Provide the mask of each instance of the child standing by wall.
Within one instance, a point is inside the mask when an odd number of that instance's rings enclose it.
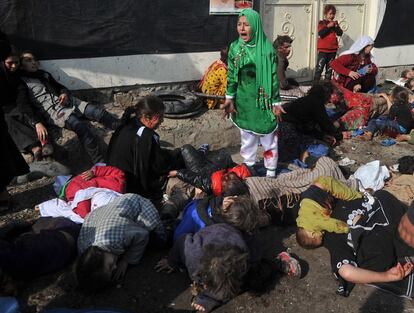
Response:
[[[267,176],[275,176],[278,158],[278,138],[276,133],[277,125],[276,115],[280,115],[282,111],[280,106],[279,87],[277,75],[277,65],[275,51],[263,32],[260,16],[257,12],[251,9],[245,9],[240,12],[237,27],[239,38],[231,44],[229,51],[228,74],[228,84],[226,94],[226,100],[223,106],[227,115],[231,115],[232,122],[241,130],[241,148],[240,153],[246,165],[251,166],[255,164],[258,145],[260,141],[264,149],[264,164],[267,170]]]
[[[318,56],[317,63],[315,71],[314,81],[319,81],[322,73],[325,67],[325,80],[331,80],[332,70],[330,66],[330,62],[335,59],[338,48],[338,43],[337,36],[342,36],[343,32],[336,20],[334,20],[336,13],[336,7],[333,5],[325,5],[323,15],[324,13],[324,19],[318,22],[318,39],[317,46]]]

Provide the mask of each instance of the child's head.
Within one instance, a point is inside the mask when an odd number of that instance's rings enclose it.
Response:
[[[312,85],[307,94],[310,95],[315,95],[320,98],[323,102],[325,104],[330,100],[331,96],[334,91],[334,87],[330,81],[320,81]]]
[[[38,61],[32,52],[28,51],[24,51],[20,56],[20,59],[21,69],[24,71],[31,73],[37,72],[39,68],[39,64]]]
[[[16,72],[19,67],[20,62],[18,54],[16,50],[17,49],[12,48],[11,51],[7,57],[4,61],[4,66],[7,72]]]
[[[229,48],[230,47],[227,46],[223,47],[220,51],[220,59],[223,63],[227,64],[228,62],[228,54]]]
[[[329,4],[324,6],[324,10],[323,13],[326,19],[330,21],[333,21],[335,17],[336,13],[336,7],[333,5]]]
[[[293,39],[289,36],[285,35],[281,36],[279,34],[275,40],[274,39],[273,45],[274,49],[278,51],[277,52],[285,56],[288,56],[290,53],[291,49],[291,45],[293,41]]]
[[[240,230],[247,233],[253,233],[257,229],[259,212],[257,207],[250,197],[248,195],[244,195],[245,196],[225,197],[223,199],[223,203],[221,208],[217,214],[220,219],[227,224],[231,225]]]
[[[317,248],[322,245],[323,240],[323,236],[322,232],[316,231],[310,231],[305,229],[299,226],[296,232],[296,239],[299,245],[304,248],[307,249],[313,249]]]
[[[228,244],[222,245],[209,244],[203,247],[203,253],[197,273],[195,275],[196,279],[195,284],[197,287],[196,293],[204,291],[207,291],[214,294],[217,299],[223,302],[227,302],[239,294],[243,283],[243,279],[247,273],[248,267],[249,256],[247,252],[242,250],[240,247]]]
[[[409,89],[409,90],[414,91],[414,78],[409,78],[405,84],[404,86]]]
[[[222,194],[224,197],[229,196],[249,195],[250,194],[249,189],[247,185],[243,179],[242,179],[233,172],[229,172],[229,173],[224,174],[221,180],[222,188]]]
[[[162,99],[158,97],[154,96],[147,96],[140,99],[135,107],[135,112],[138,119],[147,127],[151,129],[157,129],[162,122],[163,122],[164,116],[165,107]]]
[[[406,69],[402,71],[400,77],[406,79],[414,78],[414,71],[411,69]]]
[[[393,103],[394,104],[399,105],[408,104],[409,100],[409,94],[408,90],[405,87],[397,86],[393,88],[390,95],[391,100]]]
[[[118,257],[115,255],[96,246],[91,246],[80,255],[75,265],[75,270],[78,282],[80,288],[87,291],[94,292],[99,291],[113,284],[113,275],[116,269],[117,261]]]
[[[240,16],[238,20],[237,27],[237,31],[241,39],[245,42],[249,42],[252,38],[252,32],[250,24],[246,16]]]

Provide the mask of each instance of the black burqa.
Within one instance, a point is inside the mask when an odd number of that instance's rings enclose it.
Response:
[[[0,158],[0,192],[4,190],[11,180],[16,176],[22,175],[29,172],[29,167],[21,155],[10,135],[8,129],[4,116],[2,106],[5,105],[4,100],[8,91],[6,83],[4,85],[5,79],[0,78],[0,145],[1,149]],[[9,41],[6,35],[0,31],[0,61],[4,62],[11,50]]]

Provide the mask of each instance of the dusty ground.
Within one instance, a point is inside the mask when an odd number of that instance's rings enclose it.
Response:
[[[245,293],[220,308],[215,312],[283,312],[292,313],[305,312],[309,313],[318,312],[391,312],[395,313],[406,312],[414,312],[414,306],[412,302],[380,291],[368,286],[357,286],[348,299],[335,295],[336,283],[330,273],[329,256],[324,247],[314,251],[306,251],[297,246],[293,233],[293,228],[268,227],[261,232],[264,245],[269,257],[273,257],[279,252],[288,247],[303,260],[304,277],[300,279],[289,279],[285,277],[279,277],[269,291],[259,296]],[[129,312],[190,312],[189,281],[184,273],[163,274],[154,272],[152,268],[160,257],[164,256],[168,251],[153,251],[149,250],[140,265],[130,269],[124,281],[115,288],[99,295],[84,295],[72,289],[69,270],[65,271],[23,284],[19,298],[23,312],[38,312],[45,308],[68,307],[72,308],[109,307],[127,310]],[[12,212],[0,216],[0,227],[6,223],[23,221],[37,218],[32,206],[53,197],[52,184],[54,179],[44,178],[34,182],[9,188],[15,197],[17,203]],[[412,155],[412,147],[404,143],[385,148],[380,146],[378,142],[362,143],[351,139],[335,149],[339,157],[348,157],[358,162],[348,169],[353,171],[360,165],[372,160],[381,159],[386,166],[395,163],[398,158],[405,155]],[[81,158],[71,153],[72,161],[68,164],[76,173],[88,167]],[[69,146],[68,150],[72,152],[70,145],[75,146],[76,141],[67,138]],[[232,153],[238,150],[233,148]]]

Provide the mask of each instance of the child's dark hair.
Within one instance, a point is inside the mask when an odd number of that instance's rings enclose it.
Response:
[[[27,54],[31,54],[36,61],[37,59],[35,55],[32,51],[28,50],[25,50],[21,52],[20,55],[20,61],[22,61],[24,55]]]
[[[315,95],[319,97],[321,99],[323,99],[323,103],[326,104],[330,98],[334,90],[334,88],[331,82],[329,81],[321,81],[314,84],[313,84],[307,94],[310,95]]]
[[[139,99],[137,103],[133,106],[127,108],[123,114],[121,120],[125,122],[127,120],[135,113],[135,116],[138,117],[144,116],[149,119],[154,116],[162,114],[165,110],[164,103],[162,99],[156,96],[151,96],[151,95]]]
[[[14,46],[12,44],[10,51],[7,56],[6,58],[11,57],[16,57],[20,59],[20,55],[18,49]]]
[[[231,197],[230,203],[228,206],[226,203],[226,199],[223,200],[223,204],[221,208],[217,214],[220,220],[227,224],[231,225],[240,230],[247,233],[254,233],[257,228],[258,224],[258,218],[259,214],[257,205],[253,201],[249,196],[245,195],[243,196]]]
[[[244,278],[248,271],[249,254],[240,248],[240,247],[228,244],[222,245],[211,244],[204,246],[203,253],[198,270],[195,275],[196,279],[195,283],[197,287],[197,291],[201,292],[204,290],[214,294],[217,299],[223,302],[229,301],[240,293]]]
[[[229,48],[230,47],[227,46],[223,47],[220,51],[220,60],[226,64],[228,63],[228,54]]]
[[[231,196],[250,195],[249,187],[248,186],[244,180],[239,177],[235,174],[233,174],[232,176],[231,174],[231,179],[228,179],[224,185],[223,183],[222,197]]]
[[[105,257],[106,252],[102,249],[96,246],[91,246],[80,255],[77,260],[75,264],[75,273],[77,278],[78,286],[82,290],[90,292],[97,292],[106,288],[113,284],[110,273],[105,273],[103,269],[104,265]]]
[[[324,6],[324,8],[323,13],[325,17],[329,12],[329,11],[333,11],[334,14],[336,14],[336,8],[335,6],[331,4],[328,4]]]
[[[402,71],[400,75],[401,78],[408,78],[406,77],[407,75],[410,71],[409,69],[408,69],[406,69]]]
[[[413,91],[413,87],[414,88],[411,84],[414,80],[414,78],[409,78],[405,84],[404,87],[408,88],[410,91]]]
[[[275,40],[274,39],[273,46],[275,50],[276,48],[276,50],[285,43],[291,44],[293,41],[293,40],[290,36],[286,35],[280,36],[279,34]]]
[[[12,277],[5,271],[1,268],[0,269],[0,297],[7,296],[16,296],[17,294],[17,287],[16,283]]]
[[[409,97],[409,92],[405,87],[397,86],[391,90],[391,95],[393,104],[400,105],[404,105],[404,104],[408,105]]]

